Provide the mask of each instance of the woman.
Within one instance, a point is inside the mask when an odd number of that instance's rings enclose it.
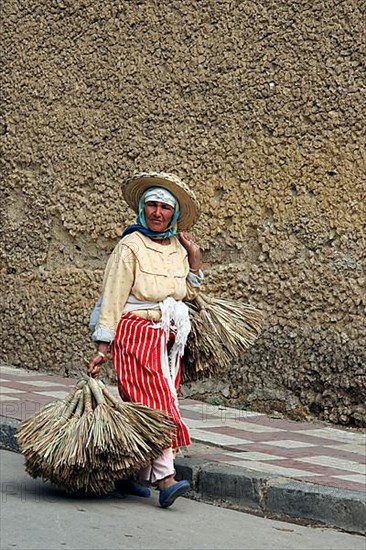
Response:
[[[125,201],[137,212],[137,224],[127,227],[109,259],[105,270],[99,315],[92,338],[97,344],[97,351],[89,364],[88,371],[91,376],[97,376],[100,366],[107,361],[108,348],[111,344],[112,358],[118,379],[119,392],[123,399],[166,411],[174,421],[177,428],[170,447],[147,468],[140,472],[140,479],[149,481],[160,490],[159,503],[162,508],[170,506],[176,498],[189,490],[189,483],[185,480],[177,482],[175,478],[173,450],[190,444],[189,430],[181,418],[177,396],[180,380],[181,360],[190,328],[188,308],[181,300],[195,298],[203,279],[200,249],[188,231],[198,218],[198,204],[192,191],[176,176],[163,173],[141,173],[127,180],[123,190]],[[149,496],[150,490],[129,480],[120,483],[118,487],[122,491],[140,496]]]

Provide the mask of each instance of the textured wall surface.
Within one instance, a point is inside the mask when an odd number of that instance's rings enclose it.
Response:
[[[18,366],[69,373],[81,371],[93,348],[87,326],[89,312],[98,293],[104,265],[124,225],[134,218],[121,199],[120,181],[138,169],[174,171],[189,183],[202,201],[202,214],[195,230],[204,250],[207,291],[249,301],[265,310],[268,324],[255,346],[233,367],[220,395],[229,402],[264,410],[278,410],[297,418],[313,415],[329,421],[352,425],[365,425],[365,219],[365,5],[364,1],[210,0],[155,0],[119,2],[92,0],[3,0],[3,117],[0,130],[4,154],[2,167],[1,282],[2,360]],[[185,389],[195,395],[205,390],[203,385]]]

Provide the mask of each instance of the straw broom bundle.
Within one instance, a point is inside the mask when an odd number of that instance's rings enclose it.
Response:
[[[112,488],[114,481],[127,477],[137,470],[147,465],[161,454],[163,449],[171,444],[171,436],[174,426],[167,418],[165,413],[132,403],[119,402],[108,390],[101,381],[90,379],[89,384],[97,405],[94,411],[95,416],[92,428],[88,438],[87,448],[94,456],[89,463],[93,469],[86,474],[84,468],[82,472],[76,472],[71,469],[69,473],[69,489],[87,487],[90,491],[100,493]],[[103,432],[106,423],[110,423],[109,437],[106,438]]]
[[[125,421],[130,427],[130,433],[125,434],[130,437],[133,433],[134,427],[138,427],[138,434],[134,435],[133,440],[128,444],[130,449],[132,444],[137,455],[141,453],[143,455],[149,454],[151,461],[161,455],[161,444],[165,448],[170,445],[172,432],[175,428],[174,424],[169,420],[166,414],[159,410],[149,408],[141,404],[137,404],[128,402],[120,402],[111,394],[103,383],[98,381],[108,402],[120,413],[124,415]]]
[[[187,343],[187,350],[184,358],[186,367],[183,372],[184,380],[193,380],[209,375],[222,374],[239,355],[244,352],[253,344],[260,334],[263,324],[263,316],[261,312],[251,305],[225,298],[211,297],[202,292],[191,302],[186,302],[189,308],[192,328]]]
[[[56,455],[53,469],[49,478],[53,483],[63,486],[69,493],[81,490],[98,493],[105,493],[113,489],[114,481],[129,475],[134,469],[136,462],[132,449],[127,446],[126,432],[130,433],[130,429],[126,430],[126,426],[122,425],[121,418],[117,418],[114,410],[107,405],[102,393],[102,389],[97,381],[90,379],[88,385],[84,390],[86,406],[85,411],[88,420],[83,421],[83,414],[74,431],[70,430],[70,437],[64,441],[63,461],[57,461]],[[139,455],[138,468],[146,465],[148,458]],[[91,405],[92,417],[89,411]],[[78,440],[81,435],[84,439]],[[89,400],[92,394],[93,399]]]
[[[70,433],[69,442],[64,447],[63,458],[63,462],[74,467],[81,467],[89,461],[90,461],[90,454],[91,450],[88,444],[89,435],[93,421],[93,416],[92,397],[90,388],[87,383],[84,388],[84,402],[83,400],[84,410],[76,425],[74,433]]]
[[[22,452],[26,460],[26,468],[32,477],[43,477],[71,492],[82,490],[99,494],[106,493],[112,489],[115,481],[128,477],[133,473],[146,466],[155,458],[161,455],[164,449],[171,445],[171,437],[175,426],[163,411],[159,411],[137,404],[121,402],[114,398],[102,382],[89,378],[87,383],[79,383],[63,405],[62,416],[46,422],[43,413],[41,416],[42,426],[47,425],[46,433],[42,428],[37,431],[37,420],[33,417],[21,424],[18,433],[18,441]],[[62,410],[58,407],[49,407],[49,411]]]
[[[77,391],[82,388],[86,384],[85,380],[80,380],[63,400],[55,401],[44,406],[38,412],[28,419],[22,422],[22,429],[18,431],[17,436],[19,444],[26,448],[28,444],[32,446],[33,437],[38,434],[40,430],[46,432],[55,427],[57,421],[69,407]]]
[[[54,402],[43,408],[31,418],[21,423],[17,433],[17,440],[22,452],[26,458],[25,466],[28,473],[33,477],[39,477],[41,472],[47,472],[49,467],[48,462],[48,457],[54,453],[58,446],[67,423],[74,413],[78,403],[85,381],[80,381],[73,389],[61,402]]]

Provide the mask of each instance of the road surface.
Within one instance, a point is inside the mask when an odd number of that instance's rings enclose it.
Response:
[[[0,550],[138,550],[230,550],[291,550],[365,550],[365,538],[328,529],[296,525],[259,517],[182,498],[178,499],[171,508],[164,510],[157,506],[157,492],[149,499],[140,499],[133,497],[121,498],[117,495],[95,498],[70,497],[50,484],[30,478],[24,471],[22,456],[8,451],[0,450],[1,487],[2,491],[1,506]]]

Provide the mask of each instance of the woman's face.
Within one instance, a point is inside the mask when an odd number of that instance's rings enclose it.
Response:
[[[147,201],[144,206],[144,210],[146,222],[148,229],[158,232],[162,232],[166,230],[170,225],[173,215],[174,211],[173,207],[167,204],[161,202],[155,201]]]

